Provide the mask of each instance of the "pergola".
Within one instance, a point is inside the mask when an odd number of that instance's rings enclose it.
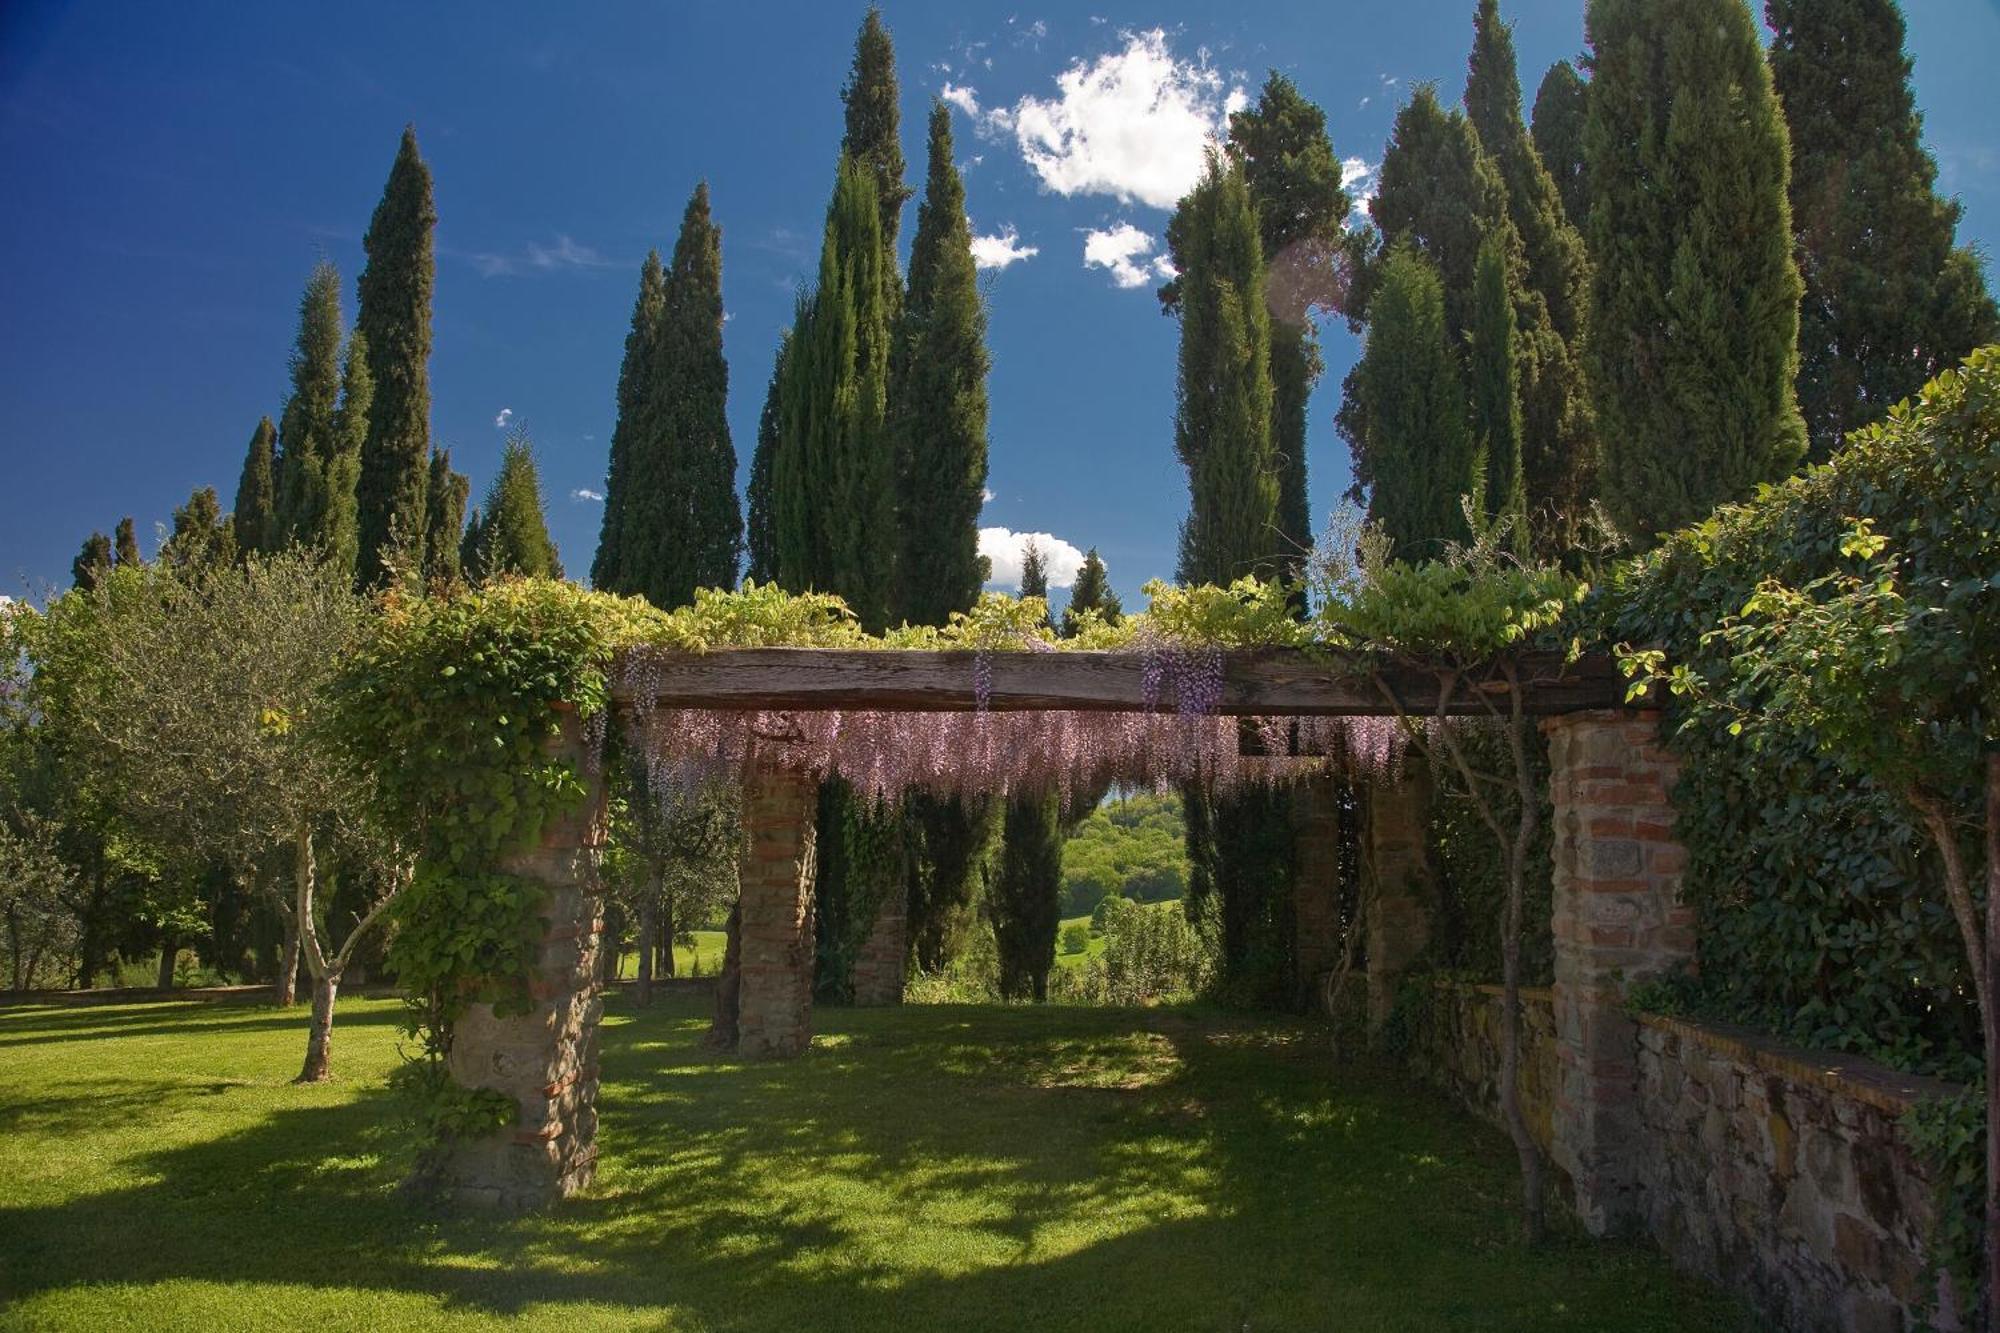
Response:
[[[1637,1121],[1632,1022],[1622,1009],[1625,988],[1693,957],[1692,917],[1677,901],[1685,854],[1672,838],[1672,759],[1659,743],[1654,710],[1626,705],[1624,682],[1606,657],[1517,656],[1512,680],[1496,666],[1458,672],[1448,692],[1439,674],[1411,667],[1356,674],[1294,649],[1224,653],[1218,714],[1247,717],[1492,716],[1518,711],[1538,718],[1550,741],[1554,840],[1555,1009],[1558,1062],[1552,1157],[1573,1185],[1578,1213],[1594,1232],[1621,1227],[1635,1206]],[[502,1090],[519,1104],[516,1126],[455,1148],[445,1174],[457,1198],[509,1207],[535,1207],[585,1187],[594,1172],[602,913],[595,873],[603,832],[603,792],[582,727],[571,721],[558,744],[590,782],[588,799],[506,867],[547,888],[532,1012],[504,1019],[477,1005],[459,1024],[449,1068],[460,1084]],[[767,714],[1028,711],[1156,713],[1176,706],[1140,653],[821,650],[776,648],[693,653],[648,662],[643,688],[621,687],[615,701],[623,710],[686,709]],[[738,1049],[750,1057],[789,1058],[806,1053],[811,1029],[816,778],[779,761],[743,766]],[[1367,808],[1369,1022],[1385,1017],[1397,984],[1429,937],[1422,815],[1429,798],[1422,764],[1374,785]],[[1338,818],[1330,780],[1305,781],[1297,806],[1299,860],[1295,894],[1301,973],[1330,967],[1337,944]],[[907,953],[902,905],[891,898],[857,967],[858,1001],[899,1002]]]

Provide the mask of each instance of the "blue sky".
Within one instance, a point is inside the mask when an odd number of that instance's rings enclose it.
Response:
[[[281,407],[300,288],[321,253],[342,269],[350,317],[362,235],[406,121],[414,122],[435,175],[439,213],[432,429],[481,494],[498,463],[506,423],[529,430],[542,462],[552,529],[572,573],[586,571],[594,547],[619,356],[644,251],[669,248],[687,193],[706,177],[723,231],[732,427],[745,470],[777,336],[814,261],[841,128],[839,100],[861,4],[388,5],[57,4],[7,0],[0,14],[0,593],[32,594],[60,582],[86,533],[135,514],[144,543],[194,485],[215,484],[227,505],[253,424]],[[992,471],[984,524],[1099,547],[1128,600],[1146,578],[1171,576],[1185,482],[1171,452],[1175,325],[1158,312],[1144,241],[1158,239],[1206,124],[1275,65],[1327,110],[1337,155],[1372,168],[1406,90],[1430,79],[1452,100],[1462,91],[1472,0],[1239,4],[924,4],[886,4],[902,75],[905,154],[921,186],[924,114],[932,96],[951,91],[970,214],[989,267]],[[1945,187],[1967,206],[1961,238],[2000,246],[2000,126],[1987,67],[2000,42],[1997,0],[1908,0],[1917,93]],[[1347,451],[1331,426],[1340,378],[1358,349],[1337,321],[1325,330],[1328,372],[1311,406],[1309,458],[1315,512],[1325,515],[1348,483]],[[1581,3],[1509,3],[1528,98],[1547,65],[1581,47]]]

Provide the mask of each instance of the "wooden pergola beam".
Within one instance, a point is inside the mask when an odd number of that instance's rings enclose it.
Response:
[[[625,683],[613,692],[626,705],[718,710],[951,712],[976,710],[975,652],[769,648],[661,656],[648,663],[642,699]],[[1149,705],[1146,686],[1147,655],[1127,652],[1008,652],[985,654],[991,684],[984,705],[989,711],[1173,711],[1177,705],[1171,671]],[[1299,651],[1275,649],[1225,652],[1221,703],[1213,712],[1238,716],[1381,716],[1394,712],[1373,678],[1349,674]],[[1594,654],[1566,664],[1560,653],[1532,654],[1523,663],[1524,713],[1540,716],[1624,706],[1626,686],[1609,657]],[[1472,673],[1446,707],[1448,715],[1486,716],[1486,701],[1506,713],[1508,686],[1497,672]],[[1427,715],[1438,707],[1439,681],[1426,671],[1388,671],[1383,680],[1407,712]]]

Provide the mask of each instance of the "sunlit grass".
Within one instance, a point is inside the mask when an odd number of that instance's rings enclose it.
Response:
[[[380,1080],[396,1058],[393,1002],[342,1003],[334,1085],[294,1087],[305,1018],[247,1005],[0,1009],[0,1327],[85,1329],[382,1328],[942,1329],[1706,1329],[1741,1325],[1733,1306],[1644,1251],[1568,1237],[1531,1252],[1509,1239],[1513,1162],[1504,1140],[1385,1071],[1330,1066],[1312,1029],[1286,1022],[1227,1021],[1185,1013],[944,1006],[819,1014],[822,1041],[800,1062],[754,1065],[702,1052],[703,1005],[679,999],[638,1015],[614,996],[605,1025],[600,1174],[591,1194],[535,1217],[435,1216],[401,1197]]]

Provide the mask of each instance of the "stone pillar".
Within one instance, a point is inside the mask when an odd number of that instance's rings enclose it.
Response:
[[[1573,1184],[1577,1216],[1596,1235],[1634,1232],[1643,1222],[1642,1126],[1637,1105],[1638,1029],[1622,1005],[1628,988],[1694,959],[1693,913],[1678,901],[1686,854],[1675,840],[1669,795],[1678,765],[1659,740],[1656,711],[1598,710],[1550,718],[1543,724],[1550,742],[1554,838],[1553,914],[1557,1071],[1553,1158]]]
[[[740,867],[740,971],[738,1051],[751,1057],[790,1057],[802,1054],[809,1045],[815,946],[814,917],[816,782],[794,770],[757,767],[745,774],[742,809],[745,836]]]
[[[1293,899],[1297,976],[1301,994],[1311,1004],[1317,1004],[1320,980],[1337,966],[1341,953],[1340,892],[1341,816],[1337,780],[1329,773],[1318,773],[1295,787],[1293,800],[1296,860]]]
[[[1368,961],[1368,1025],[1371,1032],[1378,1030],[1393,1008],[1398,983],[1429,943],[1430,911],[1436,895],[1425,850],[1425,832],[1432,791],[1430,772],[1420,757],[1411,752],[1396,778],[1375,781],[1368,787],[1364,842],[1364,872],[1368,877],[1369,900],[1366,909]]]
[[[501,870],[536,881],[544,890],[530,1012],[498,1018],[489,1004],[472,1004],[456,1025],[448,1070],[457,1084],[506,1092],[518,1106],[516,1124],[491,1136],[455,1145],[441,1168],[445,1191],[454,1200],[516,1210],[540,1207],[585,1188],[594,1175],[599,1020],[602,1012],[600,946],[602,923],[596,871],[603,837],[604,785],[590,763],[580,729],[572,715],[554,749],[585,775],[587,796],[578,808],[546,826],[536,847],[504,858]]]
[[[858,952],[852,971],[854,1002],[857,1006],[879,1006],[896,1005],[902,1003],[906,976],[908,946],[907,933],[908,889],[899,867],[894,881],[885,887],[869,934]]]

